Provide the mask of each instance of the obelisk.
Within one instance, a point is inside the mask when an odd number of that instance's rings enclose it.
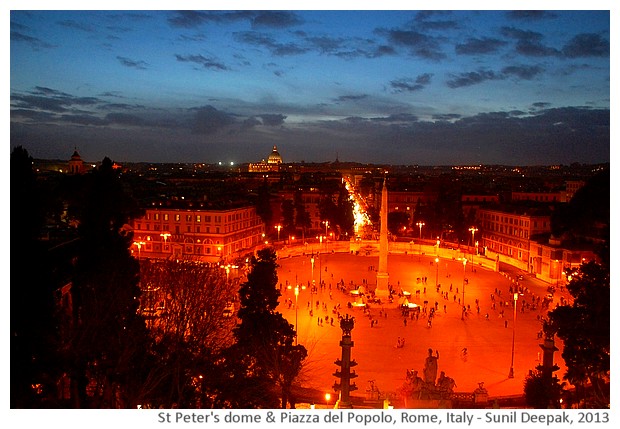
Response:
[[[381,200],[380,223],[379,259],[379,263],[377,273],[377,286],[374,294],[379,297],[388,297],[389,293],[388,283],[389,275],[387,269],[388,245],[388,227],[387,223],[388,215],[388,196],[387,192],[386,179],[384,178]]]

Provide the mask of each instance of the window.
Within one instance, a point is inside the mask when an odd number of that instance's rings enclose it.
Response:
[[[175,214],[175,221],[178,222],[180,221],[180,214]]]
[[[191,222],[192,220],[192,215],[188,215],[190,214],[186,215],[186,220],[187,222]]]
[[[168,213],[165,213],[164,215],[164,219],[162,220],[167,221],[169,220],[169,216]]]

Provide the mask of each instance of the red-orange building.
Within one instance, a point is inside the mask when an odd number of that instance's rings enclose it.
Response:
[[[132,247],[135,256],[142,258],[190,258],[206,262],[213,262],[235,258],[252,251],[257,247],[264,244],[264,225],[254,206],[246,206],[221,210],[213,210],[178,208],[148,208],[143,217],[133,220],[134,236],[134,243]]]

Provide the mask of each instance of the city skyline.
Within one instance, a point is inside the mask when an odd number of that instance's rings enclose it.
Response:
[[[11,11],[11,148],[21,144],[36,158],[66,159],[76,146],[84,158],[92,162],[106,157],[125,162],[255,162],[266,157],[276,144],[285,162],[323,162],[336,160],[392,164],[493,164],[526,165],[610,162],[610,11],[335,11],[269,10],[191,11],[110,10],[100,11],[30,11]]]

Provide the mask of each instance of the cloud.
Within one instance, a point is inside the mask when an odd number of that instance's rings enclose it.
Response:
[[[106,115],[105,119],[111,124],[115,124],[135,126],[141,126],[145,125],[145,120],[138,116],[125,113],[120,113],[111,113]]]
[[[36,49],[43,48],[47,49],[56,47],[56,46],[41,40],[35,37],[29,36],[20,32],[16,31],[10,31],[10,40],[14,42],[20,42],[29,44],[32,48],[36,50]]]
[[[436,114],[431,116],[433,120],[442,121],[452,121],[458,119],[462,117],[462,115],[458,114]]]
[[[465,43],[455,45],[455,52],[460,55],[470,55],[489,54],[495,52],[502,47],[507,44],[507,42],[493,38],[469,38]]]
[[[140,60],[134,60],[124,57],[120,56],[116,56],[117,60],[123,65],[130,68],[135,68],[141,70],[146,70],[148,66],[149,65],[145,62]]]
[[[175,56],[178,62],[190,62],[195,63],[201,66],[206,69],[221,70],[230,70],[227,66],[213,58],[209,58],[202,55],[182,55],[176,54]]]
[[[446,58],[446,56],[441,50],[439,42],[436,38],[424,33],[414,30],[392,29],[376,29],[376,33],[384,36],[393,44],[407,49],[410,55],[416,56],[425,59],[436,61]]]
[[[584,33],[575,36],[563,47],[562,52],[567,58],[588,57],[608,57],[610,54],[610,45],[608,41],[597,34],[588,33]]]
[[[519,65],[513,65],[502,68],[501,72],[496,72],[492,70],[480,69],[478,71],[466,72],[455,75],[454,74],[450,75],[452,77],[447,82],[447,86],[451,88],[457,88],[475,85],[491,80],[504,80],[510,78],[517,78],[523,80],[531,80],[545,71],[541,66]]]
[[[530,80],[532,79],[544,71],[541,67],[537,66],[507,66],[502,69],[502,74],[506,76],[515,76],[521,79],[526,80]]]
[[[536,10],[517,10],[515,11],[510,11],[506,13],[506,16],[511,19],[517,20],[530,21],[534,21],[546,19],[552,19],[558,16],[552,12],[548,11]]]
[[[11,104],[17,108],[40,110],[49,111],[58,113],[67,111],[71,106],[91,106],[97,104],[99,100],[93,97],[75,97],[65,93],[44,87],[36,87],[34,91],[24,94],[11,93]]]
[[[214,11],[192,11],[186,10],[174,12],[168,19],[168,23],[173,27],[186,28],[196,28],[209,23],[229,23],[241,21],[248,21],[252,28],[285,28],[302,24],[304,21],[298,15],[293,12],[287,11],[234,11],[230,12]]]
[[[292,12],[286,11],[261,11],[250,20],[253,28],[269,27],[270,28],[285,28],[302,24],[304,21],[299,16]]]
[[[481,70],[476,71],[472,72],[467,72],[461,73],[457,75],[452,75],[451,74],[452,78],[446,82],[449,88],[458,88],[478,84],[488,80],[495,80],[503,78],[496,73],[490,70]]]
[[[416,14],[415,21],[414,25],[418,28],[427,31],[437,30],[442,31],[461,28],[458,22],[453,20],[430,20],[437,16],[450,16],[452,12],[448,11],[421,11]]]
[[[415,115],[407,113],[399,113],[397,114],[392,114],[386,117],[379,117],[371,118],[371,121],[378,122],[401,123],[405,123],[418,122],[419,118]]]
[[[190,127],[193,134],[211,135],[217,132],[229,125],[233,124],[235,121],[232,115],[218,110],[212,106],[208,105],[199,108],[193,109],[194,113]]]
[[[79,22],[72,20],[62,20],[64,21],[59,21],[58,24],[62,26],[67,28],[76,29],[80,31],[91,33],[95,31],[94,30],[92,26]]]
[[[238,32],[233,35],[236,40],[242,43],[267,48],[274,56],[282,56],[297,55],[305,53],[309,51],[309,48],[292,43],[282,43],[277,41],[272,37],[266,34],[253,31],[247,31],[243,32]]]
[[[278,114],[264,114],[260,115],[256,115],[262,119],[262,124],[268,126],[278,126],[282,125],[287,117],[286,115]]]
[[[523,30],[513,27],[502,27],[500,31],[503,36],[517,40],[516,49],[517,53],[525,56],[538,57],[543,57],[560,56],[561,52],[554,48],[546,46],[542,43],[543,35],[540,33],[527,30]]]
[[[334,101],[340,102],[357,101],[368,98],[368,94],[361,94],[357,95],[348,95],[340,96]]]
[[[211,22],[218,23],[226,23],[244,20],[251,20],[257,13],[250,11],[218,12],[220,11],[199,11],[183,10],[174,12],[170,18],[168,18],[168,22],[172,27],[189,28],[195,28]]]
[[[415,79],[411,78],[404,78],[396,80],[391,81],[390,85],[394,93],[411,92],[418,91],[422,89],[426,86],[430,84],[433,74],[429,73],[418,75]]]

